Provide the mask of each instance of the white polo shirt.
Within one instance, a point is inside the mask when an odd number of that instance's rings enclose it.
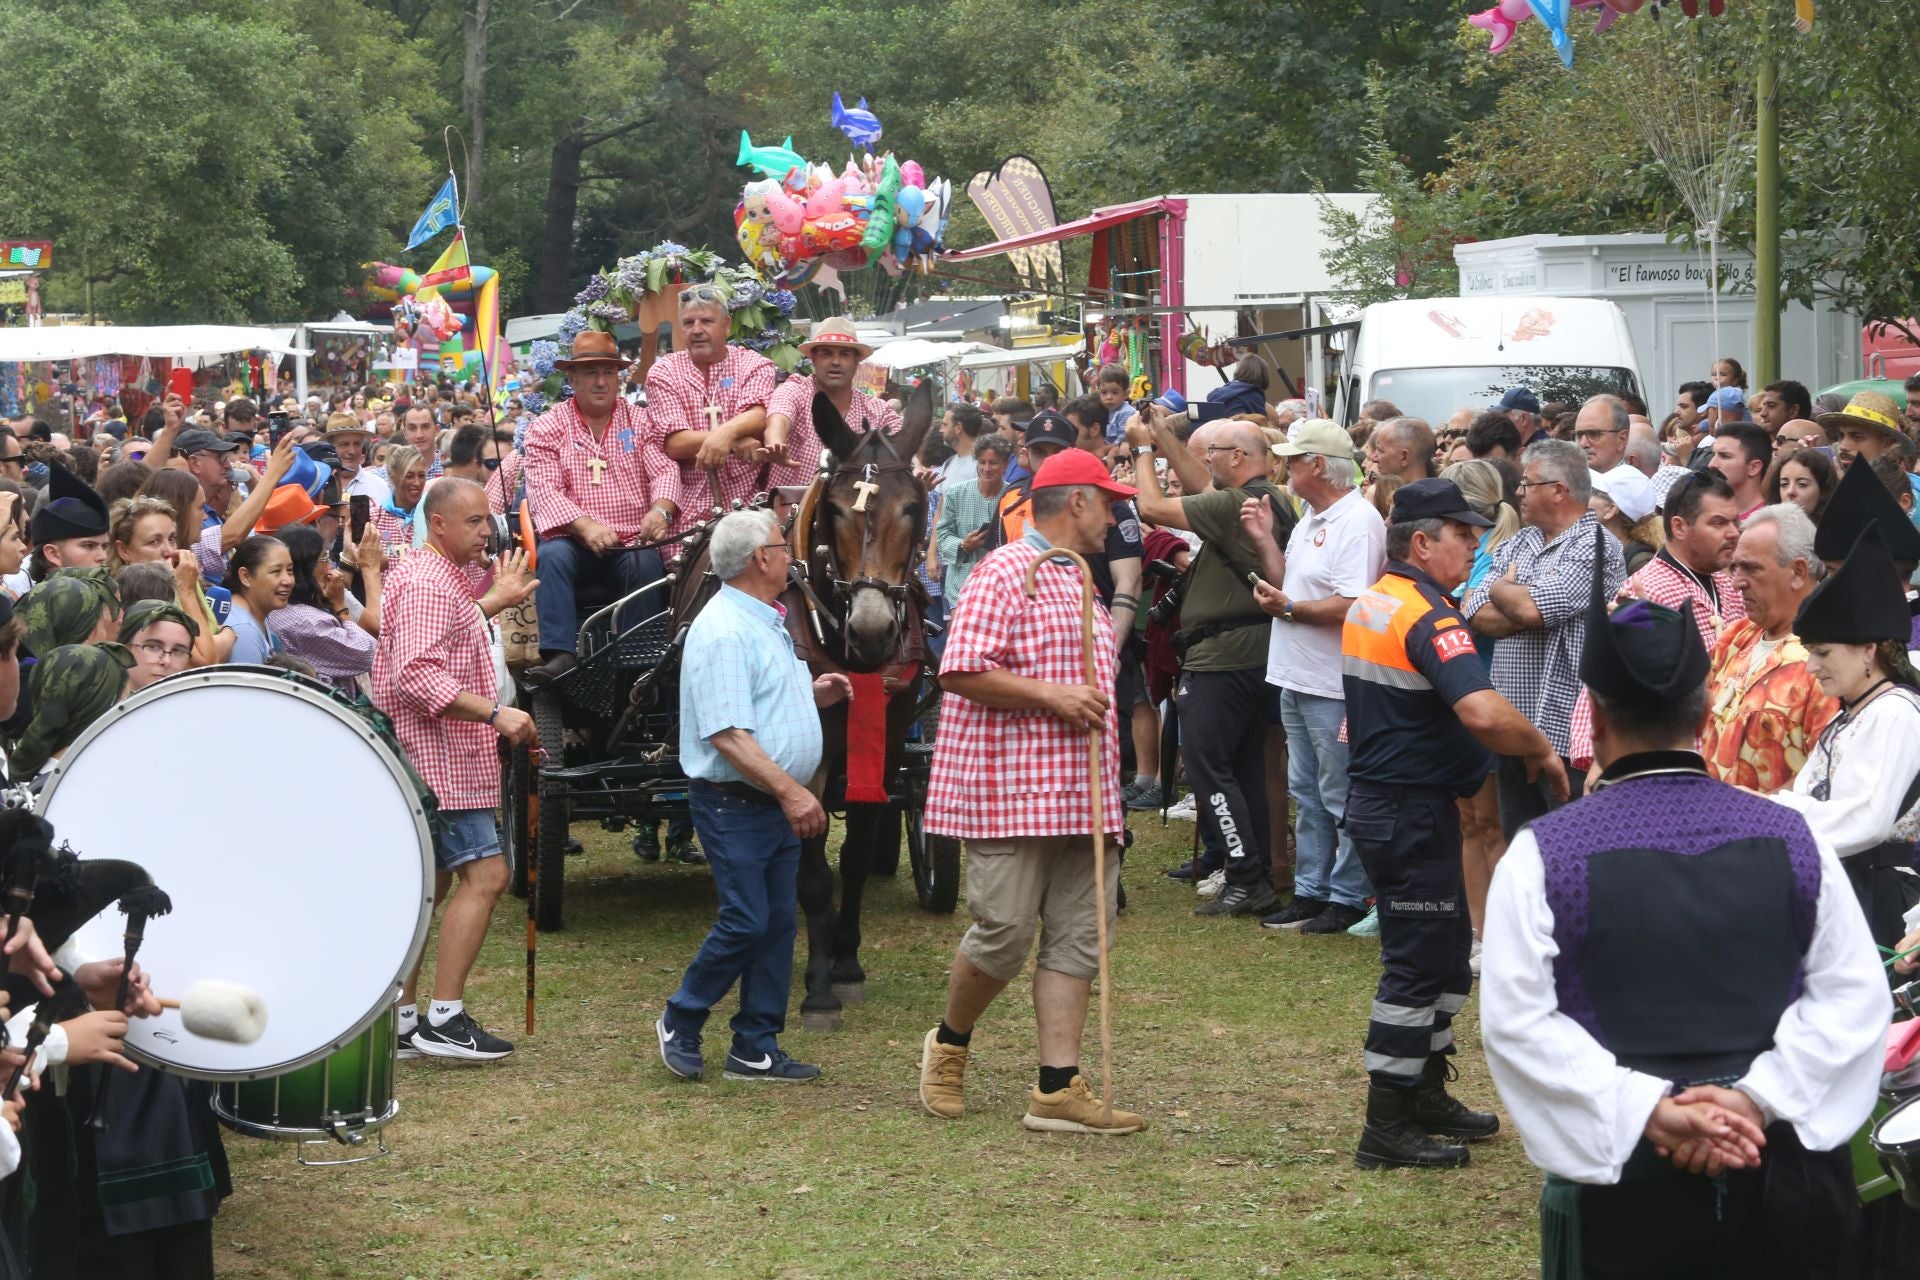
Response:
[[[1385,526],[1382,517],[1355,486],[1320,513],[1308,506],[1289,539],[1282,590],[1290,601],[1313,601],[1336,595],[1357,598],[1378,580],[1385,566]],[[1330,698],[1343,698],[1340,627],[1274,620],[1271,630],[1267,682],[1301,693]]]

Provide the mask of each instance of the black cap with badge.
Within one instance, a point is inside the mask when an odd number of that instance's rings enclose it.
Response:
[[[1077,446],[1078,432],[1072,423],[1058,412],[1051,410],[1044,410],[1037,413],[1026,425],[1023,438],[1026,445],[1044,444],[1070,448]]]
[[[1495,522],[1474,511],[1453,481],[1440,478],[1427,478],[1400,487],[1394,491],[1389,524],[1399,524],[1428,519],[1446,519],[1477,528],[1491,528]]]

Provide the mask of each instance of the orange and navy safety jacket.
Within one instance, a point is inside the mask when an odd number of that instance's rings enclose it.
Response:
[[[1465,796],[1478,790],[1492,767],[1492,755],[1464,726],[1451,707],[1463,697],[1493,687],[1468,625],[1433,579],[1411,565],[1389,561],[1385,574],[1351,605],[1341,632],[1350,780],[1378,785],[1442,787]]]

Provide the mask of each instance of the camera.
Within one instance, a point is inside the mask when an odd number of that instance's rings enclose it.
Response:
[[[1173,624],[1177,619],[1188,583],[1186,576],[1172,563],[1163,559],[1153,559],[1144,566],[1144,573],[1149,579],[1167,582],[1171,584],[1148,609],[1148,622],[1165,626]]]
[[[497,557],[519,547],[519,533],[515,519],[507,514],[496,514],[490,516],[488,521],[485,550],[488,557]]]

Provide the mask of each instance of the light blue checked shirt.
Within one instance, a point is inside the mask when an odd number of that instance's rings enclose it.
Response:
[[[771,759],[800,784],[809,782],[822,757],[822,735],[808,668],[796,655],[779,611],[730,585],[723,585],[693,623],[687,638],[681,683],[681,764],[688,777],[710,781],[745,782],[744,777],[707,740],[732,727],[748,731]]]

